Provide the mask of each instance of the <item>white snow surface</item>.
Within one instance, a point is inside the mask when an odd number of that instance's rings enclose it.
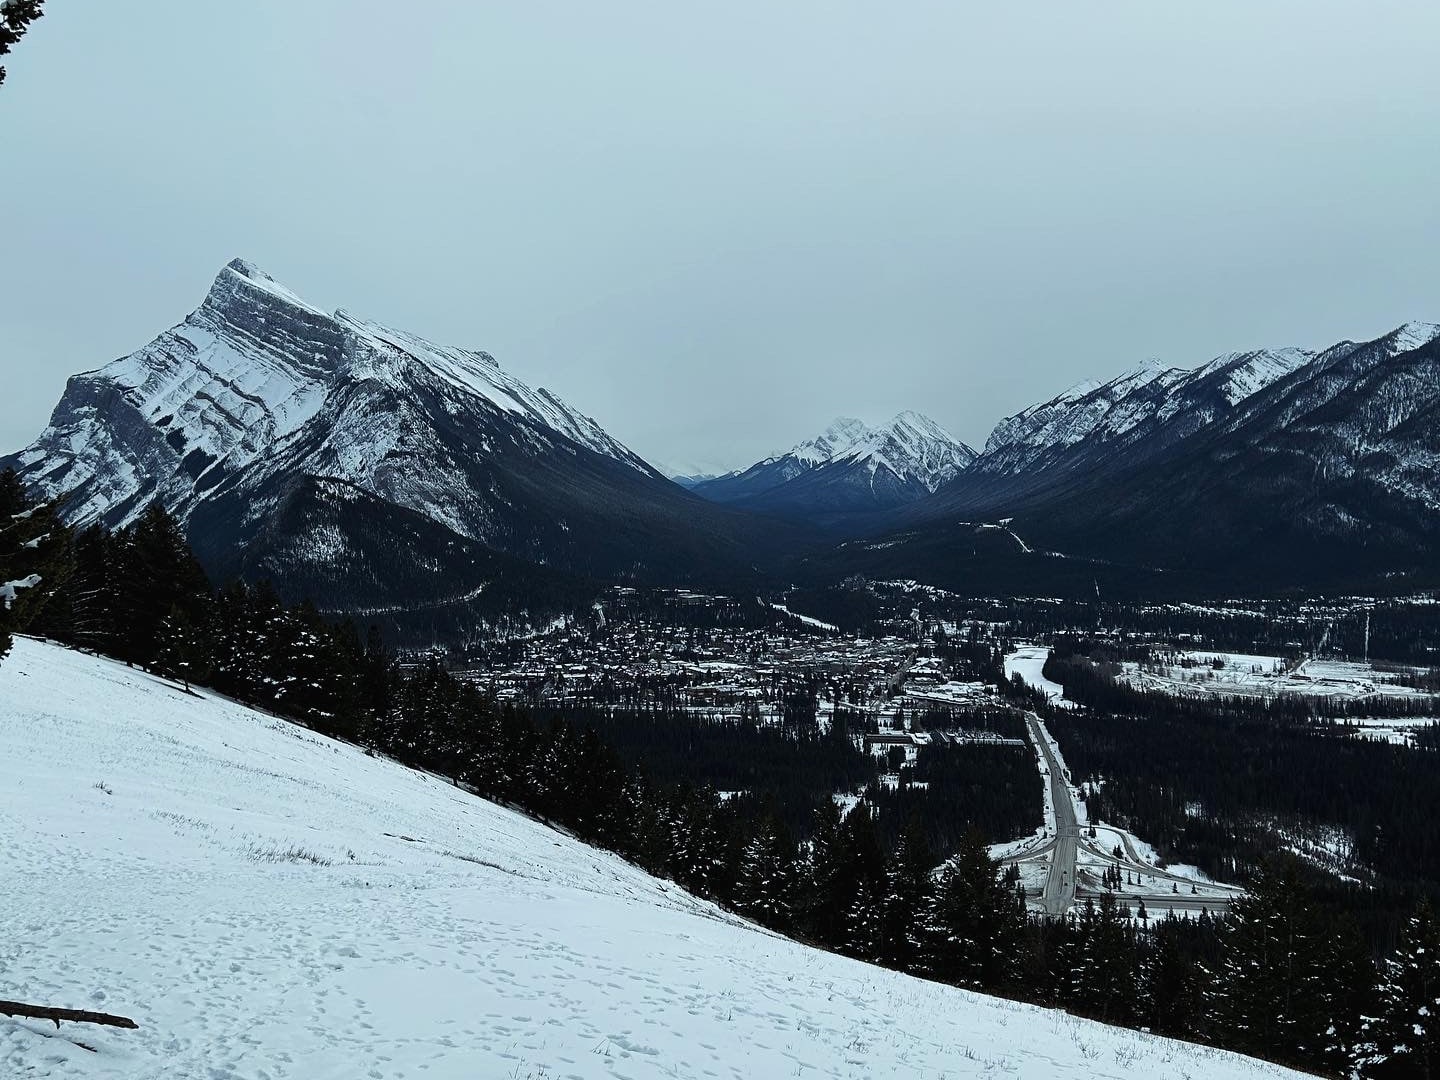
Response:
[[[208,694],[198,695],[112,662],[22,638],[0,670],[0,838],[6,849],[5,905],[0,905],[0,997],[129,1015],[138,1031],[0,1018],[0,1076],[252,1080],[434,1077],[854,1077],[1183,1078],[1221,1080],[1299,1075],[1239,1057],[960,991],[820,952],[768,934],[594,849],[436,779]]]
[[[1026,684],[1043,692],[1050,703],[1062,707],[1073,707],[1073,703],[1065,699],[1063,686],[1046,678],[1042,671],[1051,651],[1048,647],[1023,645],[1004,657],[1004,674],[1009,680],[1017,673]]]

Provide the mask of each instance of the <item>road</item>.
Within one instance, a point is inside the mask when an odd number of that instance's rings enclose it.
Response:
[[[1144,860],[1124,833],[1102,825],[1096,827],[1100,834],[1118,839],[1123,854],[1119,857],[1105,846],[1110,840],[1092,839],[1078,821],[1074,799],[1064,768],[1051,746],[1047,730],[1038,715],[1030,713],[1026,719],[1029,735],[1047,771],[1055,815],[1056,835],[1045,844],[1027,848],[1019,859],[1030,862],[1048,856],[1048,870],[1038,905],[1048,915],[1063,915],[1075,904],[1077,896],[1100,896],[1096,866],[1113,866],[1134,875],[1137,887],[1143,879],[1152,887],[1148,890],[1128,889],[1117,898],[1131,906],[1143,902],[1148,912],[1222,910],[1244,890],[1217,883],[1204,883],[1201,893],[1191,893],[1192,880],[1165,871]],[[1084,883],[1079,879],[1081,854],[1089,861]]]
[[[1046,732],[1037,716],[1029,714],[1026,720],[1033,743],[1046,763],[1056,821],[1056,836],[1041,902],[1046,914],[1059,915],[1069,909],[1075,898],[1076,870],[1080,832],[1068,781],[1063,769],[1050,747]]]

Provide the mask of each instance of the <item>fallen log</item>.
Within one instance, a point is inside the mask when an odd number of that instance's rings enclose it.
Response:
[[[0,1000],[0,1015],[31,1018],[53,1021],[58,1029],[61,1021],[92,1023],[136,1030],[139,1026],[132,1020],[126,1017],[106,1013],[31,1005],[19,1002]]]

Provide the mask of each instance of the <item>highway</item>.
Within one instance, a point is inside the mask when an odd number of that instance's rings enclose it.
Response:
[[[1244,890],[1217,883],[1205,883],[1200,893],[1192,893],[1191,879],[1167,872],[1144,860],[1124,833],[1098,824],[1096,839],[1078,821],[1076,806],[1064,767],[1051,747],[1048,731],[1039,717],[1031,712],[1026,718],[1029,736],[1047,772],[1055,815],[1055,836],[1039,846],[1028,847],[1009,861],[1035,861],[1048,856],[1048,870],[1038,904],[1045,914],[1059,916],[1072,909],[1078,895],[1097,897],[1102,894],[1097,866],[1115,866],[1134,877],[1136,887],[1143,879],[1152,889],[1142,892],[1130,887],[1116,898],[1133,906],[1143,902],[1148,912],[1190,912],[1223,910]],[[1122,855],[1118,856],[1101,843],[1101,835],[1117,839]],[[1088,870],[1082,870],[1078,863],[1082,854],[1086,857]]]
[[[1045,729],[1037,716],[1029,713],[1027,720],[1032,741],[1046,764],[1056,821],[1056,835],[1041,901],[1042,907],[1047,914],[1060,915],[1069,909],[1075,898],[1076,870],[1080,832],[1068,781],[1063,769],[1050,747]]]

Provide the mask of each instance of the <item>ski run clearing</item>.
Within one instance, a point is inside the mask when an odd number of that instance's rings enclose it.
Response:
[[[6,851],[5,902],[0,908],[0,998],[128,1015],[138,1031],[0,1018],[0,1076],[249,1080],[383,1078],[680,1078],[887,1077],[1154,1078],[1208,1080],[1299,1075],[1243,1058],[956,990],[814,950],[764,932],[618,860],[429,776],[202,692],[197,695],[116,663],[21,638],[0,668],[0,838]]]

